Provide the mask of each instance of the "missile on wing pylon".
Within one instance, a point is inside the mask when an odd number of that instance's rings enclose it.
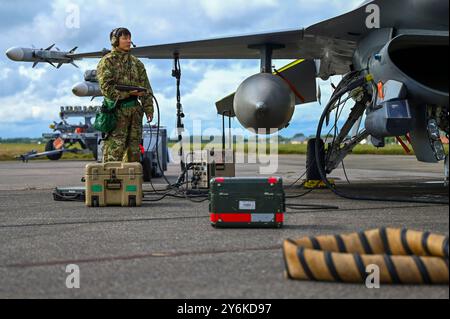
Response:
[[[59,69],[63,64],[71,64],[78,68],[78,67],[74,62],[75,59],[70,56],[70,55],[75,53],[77,46],[68,52],[60,51],[56,46],[55,49],[57,50],[52,50],[55,45],[54,44],[45,49],[26,48],[16,47],[11,48],[6,51],[6,55],[9,59],[14,61],[33,62],[33,69],[39,63],[48,63],[55,67]]]
[[[87,70],[84,74],[84,82],[81,82],[74,85],[72,89],[73,94],[79,97],[92,97],[92,98],[101,96],[103,95],[100,88],[97,78],[97,74],[96,70]]]
[[[98,82],[93,82],[86,81],[75,84],[72,89],[73,94],[79,97],[98,97],[103,95],[100,89],[99,84]]]

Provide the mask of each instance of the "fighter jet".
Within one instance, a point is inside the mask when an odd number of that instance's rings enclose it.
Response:
[[[270,133],[285,128],[292,119],[296,106],[318,101],[316,78],[326,79],[335,75],[342,75],[342,80],[337,86],[319,122],[318,136],[334,116],[341,114],[345,101],[353,101],[351,112],[346,121],[335,132],[334,138],[328,146],[325,166],[327,173],[333,171],[358,143],[370,136],[374,145],[381,147],[385,137],[407,136],[419,161],[432,163],[444,160],[445,154],[440,138],[441,131],[449,135],[448,54],[449,43],[448,0],[374,0],[366,1],[350,12],[302,29],[140,47],[132,49],[132,54],[139,58],[160,59],[259,59],[261,63],[261,72],[248,78],[238,87],[236,92],[217,102],[216,106],[219,114],[237,118],[244,127],[252,130],[263,129]],[[98,58],[106,54],[103,50],[96,52],[66,55],[71,59]],[[279,70],[272,70],[272,59],[288,59],[296,61]],[[82,95],[86,90],[77,90]]]

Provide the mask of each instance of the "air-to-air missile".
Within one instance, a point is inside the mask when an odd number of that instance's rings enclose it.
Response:
[[[73,86],[72,89],[73,94],[79,97],[98,97],[103,95],[100,89],[100,88],[96,75],[96,70],[87,70],[84,74],[84,80],[86,81],[78,83]]]
[[[103,95],[101,92],[98,82],[92,82],[84,81],[86,82],[82,82],[75,84],[72,88],[72,90],[73,94],[79,97],[98,97]]]
[[[64,64],[71,64],[78,68],[78,67],[74,62],[75,59],[72,55],[76,52],[77,46],[68,52],[62,51],[53,44],[45,49],[44,49],[13,47],[7,50],[6,54],[8,58],[14,61],[33,62],[33,68],[39,63],[48,63],[56,68],[60,68]],[[55,50],[51,50],[54,48],[55,46]]]

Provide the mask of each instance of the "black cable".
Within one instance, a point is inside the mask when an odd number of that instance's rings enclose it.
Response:
[[[162,175],[169,187],[167,192],[162,194],[157,191],[156,190],[152,182],[151,177],[150,178],[150,182],[153,190],[155,194],[159,195],[163,195],[163,197],[159,200],[161,200],[170,195],[170,193],[174,190],[178,190],[180,186],[181,186],[188,183],[187,182],[183,182],[183,183],[176,185],[179,187],[176,187],[170,183],[165,175],[164,170],[163,171],[160,161],[159,150],[159,146],[160,124],[160,111],[159,104],[155,96],[150,92],[149,93],[155,101],[156,107],[157,105],[158,118],[156,144],[156,151],[157,163]],[[189,168],[189,165],[184,165],[184,171],[180,174],[185,174]],[[151,143],[149,143],[147,151],[148,153],[148,150],[151,145]],[[144,192],[145,194],[149,194],[149,192]],[[151,126],[150,128],[150,134],[151,132]],[[181,198],[183,197],[179,197],[177,198]],[[178,97],[178,92],[177,95]]]
[[[185,198],[184,194],[186,193],[182,192],[178,192],[180,193],[174,192],[176,193],[170,194],[173,192],[171,191],[172,192],[168,192],[165,194],[161,194],[164,195],[167,197],[181,198]],[[207,197],[208,195],[208,193],[198,193],[200,194],[187,195],[192,198],[203,197]],[[154,196],[158,195],[159,194],[152,193],[147,195]],[[178,195],[179,194],[181,195]]]
[[[144,189],[143,193],[147,195],[162,195],[178,190],[176,189],[155,189],[152,191],[145,191]],[[183,183],[184,184],[187,182]]]
[[[142,201],[147,202],[155,202],[160,201],[168,197],[187,199],[194,202],[199,203],[206,201],[208,197],[200,201],[196,201],[191,198],[206,197],[204,196],[193,196],[187,195],[185,189],[184,196],[178,196],[170,193],[175,190],[178,190],[178,188],[173,186],[168,180],[164,173],[160,162],[159,149],[160,120],[160,109],[159,104],[157,98],[150,91],[149,93],[155,101],[157,109],[158,118],[157,125],[156,148],[156,152],[157,162],[159,168],[162,173],[162,175],[166,182],[169,186],[169,190],[165,193],[162,194],[157,191],[153,185],[151,175],[150,177],[150,181],[153,191],[154,195],[162,195],[159,199],[145,200]],[[147,154],[151,145],[151,140],[153,135],[151,130],[151,126],[149,125],[151,137],[150,138],[150,143],[148,144],[145,156],[147,156]],[[184,170],[181,174],[185,174],[189,168],[189,165],[184,165]],[[187,182],[183,182],[183,183],[176,186],[182,186],[183,184],[187,184]],[[142,192],[145,194],[151,194],[148,192]],[[178,91],[177,93],[177,99],[178,97]]]
[[[161,166],[159,155],[159,146],[160,124],[160,111],[159,104],[157,99],[152,92],[148,92],[148,93],[154,100],[157,107],[158,120],[157,123],[157,127],[156,146],[155,144],[156,152],[157,164],[166,182],[169,186],[171,185],[169,181],[167,179]],[[148,122],[149,128],[150,138],[149,142],[145,151],[144,157],[148,162],[148,154],[151,146],[153,135],[152,128],[150,124],[150,122]],[[153,184],[152,177],[152,166],[151,164],[149,175],[150,183],[154,193],[160,195],[165,195],[166,193],[159,193],[155,188]],[[170,192],[170,188],[169,190],[167,193]]]
[[[339,208],[338,206],[324,205],[303,204],[298,204],[286,203],[286,207],[291,209],[300,210],[316,209],[319,210],[338,210]]]
[[[306,170],[296,181],[289,185],[285,187],[285,189],[289,189],[296,185],[307,173],[311,165],[310,163],[310,166],[307,167]],[[304,185],[304,181],[303,183],[299,186],[303,186]]]
[[[169,194],[166,194],[157,199],[145,199],[145,198],[141,201],[146,202],[158,202],[168,197],[182,199],[187,199],[197,203],[200,203],[205,201],[209,199],[208,195],[190,195],[184,194],[184,196],[173,194],[167,193]],[[196,198],[204,198],[203,200],[199,201],[192,200]]]
[[[347,174],[346,169],[344,164],[344,160],[343,159],[341,163],[345,177],[348,184],[351,184]]]
[[[158,202],[166,198],[169,194],[166,194],[161,197],[157,199],[142,199],[142,202]]]
[[[205,198],[201,200],[197,201],[193,199],[191,198],[193,197],[188,197],[189,200],[194,203],[202,203],[210,199],[208,198],[210,197]]]
[[[170,182],[165,175],[164,171],[162,168],[159,158],[159,144],[160,124],[160,109],[159,104],[157,99],[152,92],[149,92],[152,97],[155,101],[155,103],[157,107],[158,120],[157,129],[156,146],[156,151],[157,163],[160,170],[164,179],[169,186],[172,187],[171,183]]]
[[[313,165],[314,161],[312,161],[305,169],[305,171],[296,181],[285,187],[285,189],[289,189],[296,185],[308,172],[312,165]],[[328,133],[327,135],[331,133],[331,132],[334,128],[333,126]],[[305,182],[304,182],[299,186],[304,186]]]
[[[301,194],[293,196],[285,196],[285,198],[289,199],[294,198],[298,198],[303,197],[309,194],[315,190],[314,187],[313,189],[309,189],[309,190]]]
[[[286,187],[285,188],[285,189],[289,189],[293,187],[295,185],[306,175],[313,164],[311,164],[315,162],[313,160],[306,168],[305,172],[294,182]],[[339,119],[336,119],[336,120],[333,127],[330,129],[326,135],[327,137],[336,127],[337,129],[337,120]],[[345,102],[339,114],[338,118],[340,118],[341,115],[345,106],[346,102]],[[299,186],[303,186],[304,185],[304,181],[303,183]]]
[[[338,86],[339,90],[336,90],[333,94],[330,101],[326,107],[319,121],[316,136],[315,158],[320,176],[321,176],[322,180],[330,190],[340,197],[353,200],[365,200],[372,201],[395,202],[417,203],[438,204],[449,204],[448,199],[447,201],[433,200],[425,200],[410,198],[401,198],[397,197],[387,198],[383,198],[372,196],[360,196],[347,194],[340,191],[330,183],[326,175],[326,173],[320,162],[319,152],[320,146],[319,140],[321,139],[321,136],[323,125],[329,111],[336,101],[344,94],[364,85],[365,83],[365,77],[361,76],[351,81],[341,89],[339,84]]]

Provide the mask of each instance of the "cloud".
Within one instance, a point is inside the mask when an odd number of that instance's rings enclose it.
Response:
[[[2,81],[8,79],[13,70],[12,68],[5,67],[0,69],[2,69],[2,72],[0,72],[0,81]]]
[[[248,77],[258,72],[258,65],[251,67],[245,67],[238,63],[225,68],[217,69],[210,68],[205,71],[203,78],[194,89],[185,96],[185,100],[188,106],[189,105],[195,106],[197,109],[192,110],[191,115],[193,119],[206,120],[217,114],[215,106],[215,102],[235,91],[241,82],[245,80]]]
[[[37,69],[35,70],[31,68],[28,68],[22,65],[20,65],[19,70],[19,75],[20,75],[32,81],[37,81],[41,79],[43,75],[47,73],[47,69],[41,68],[42,69]]]
[[[11,105],[11,107],[4,107],[0,108],[0,124],[3,131],[3,125],[10,124],[19,124],[23,122],[38,121],[49,121],[58,120],[59,107],[67,105],[94,105],[98,103],[85,100],[85,103],[80,103],[80,99],[78,98],[65,95],[56,96],[51,99],[41,97],[36,92],[34,84],[31,84],[22,92],[16,95],[0,98],[0,104],[5,105]],[[63,82],[57,90],[62,91],[66,91],[70,89],[68,82]],[[22,136],[18,132],[14,132]]]
[[[277,7],[277,2],[273,0],[248,0],[244,2],[240,0],[216,1],[204,0],[200,1],[200,5],[206,13],[206,16],[212,20],[216,20],[216,21],[224,19],[224,17],[235,16],[240,17],[247,14],[245,12],[264,9],[270,10]]]
[[[2,1],[1,7],[2,7],[1,13],[0,26],[1,30],[10,29],[24,24],[28,21],[33,18],[34,15],[39,14],[43,12],[49,12],[51,9],[51,2],[47,1],[40,1],[18,0],[13,1]]]

